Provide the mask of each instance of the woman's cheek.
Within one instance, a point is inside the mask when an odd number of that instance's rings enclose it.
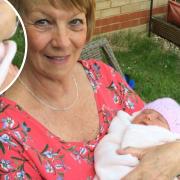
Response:
[[[74,42],[76,42],[76,46],[80,47],[80,48],[84,47],[85,43],[86,43],[87,33],[87,28],[84,28],[84,29],[78,32],[72,34],[71,37],[72,37]]]
[[[49,40],[48,36],[49,38],[48,34],[43,33],[39,32],[27,31],[27,35],[29,40],[28,43],[29,46],[36,51],[41,50],[45,47],[46,47],[47,44]]]

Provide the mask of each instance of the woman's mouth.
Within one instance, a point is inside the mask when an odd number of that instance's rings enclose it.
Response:
[[[46,58],[52,63],[59,64],[63,64],[67,62],[69,57],[70,57],[70,55],[60,56],[50,56],[46,55]]]

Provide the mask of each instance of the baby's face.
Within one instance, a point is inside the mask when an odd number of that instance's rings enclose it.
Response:
[[[0,0],[0,41],[7,39],[9,39],[15,30],[16,28],[16,15],[11,6],[3,0]]]
[[[169,129],[169,126],[165,118],[158,112],[154,110],[150,109],[147,109],[143,110],[140,114],[136,116],[132,122],[134,124],[152,125],[155,125],[166,128],[167,129]]]

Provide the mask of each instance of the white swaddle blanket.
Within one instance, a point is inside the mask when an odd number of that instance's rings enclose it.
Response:
[[[0,43],[0,49],[1,47],[0,54],[0,88],[3,83],[8,73],[9,67],[11,64],[14,57],[16,53],[17,47],[15,42],[11,40],[7,40],[9,41],[1,42]]]
[[[131,116],[123,111],[119,111],[116,117],[112,121],[108,131],[108,134],[104,136],[100,142],[97,146],[95,150],[95,165],[96,175],[94,180],[119,180],[126,175],[133,169],[138,165],[139,161],[137,158],[129,154],[125,155],[120,155],[115,152],[121,148],[132,147],[143,148],[162,144],[180,139],[180,134],[170,132],[170,131],[162,127],[149,125],[149,126],[135,124],[131,124],[131,120],[140,112],[135,113]]]

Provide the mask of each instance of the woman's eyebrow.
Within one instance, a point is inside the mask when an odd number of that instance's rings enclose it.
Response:
[[[44,9],[38,8],[34,8],[31,12],[32,14],[36,14],[35,13],[42,15],[40,14],[51,17],[53,16],[56,17],[56,14],[52,14],[54,13],[51,11],[45,11]],[[83,12],[79,12],[75,13],[71,12],[69,14],[69,19],[70,19],[79,15],[83,14]]]
[[[77,16],[83,14],[83,12],[79,12],[75,14],[72,16]]]

